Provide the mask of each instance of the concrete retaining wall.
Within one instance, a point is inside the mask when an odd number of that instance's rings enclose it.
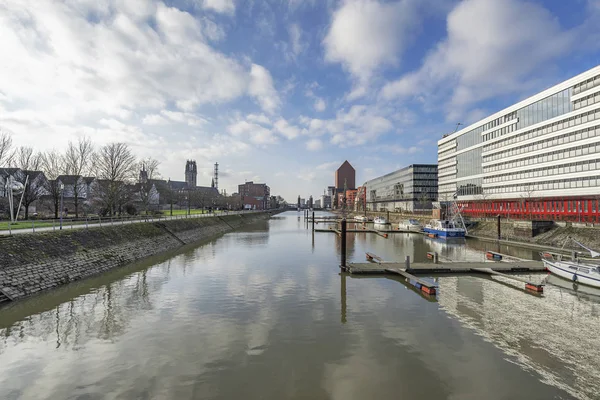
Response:
[[[184,245],[211,238],[246,224],[262,219],[269,219],[269,213],[251,214],[204,218],[194,218],[151,223],[140,223],[116,226],[34,234],[24,234],[0,239],[0,291],[11,300],[16,300],[57,286],[89,277]]]

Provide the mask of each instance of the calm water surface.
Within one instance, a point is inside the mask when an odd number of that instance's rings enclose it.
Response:
[[[547,286],[543,296],[535,296],[506,281],[476,276],[436,276],[440,287],[438,297],[425,297],[396,279],[381,277],[352,277],[339,274],[339,240],[335,234],[317,233],[314,239],[297,212],[289,212],[180,253],[163,256],[0,309],[0,399],[346,399],[600,399],[600,293],[573,291],[568,282],[555,281],[565,287]],[[446,243],[410,234],[393,234],[388,240],[369,233],[349,235],[349,260],[364,261],[364,251],[374,252],[389,260],[402,260],[408,254],[415,261],[424,261],[427,250],[457,259],[483,260],[483,250],[488,248],[526,258],[535,257],[532,251],[480,243]]]

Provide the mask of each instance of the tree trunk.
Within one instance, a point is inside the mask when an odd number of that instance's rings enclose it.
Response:
[[[75,214],[75,218],[78,218],[78,194],[76,189],[74,192],[74,200]]]
[[[54,200],[54,218],[57,219],[58,219],[59,205],[59,200],[60,199],[56,198]]]
[[[29,216],[29,204],[24,204],[25,210],[25,215],[24,219],[27,220]]]

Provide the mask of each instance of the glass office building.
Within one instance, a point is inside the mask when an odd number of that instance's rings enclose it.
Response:
[[[410,212],[425,212],[430,213],[432,208],[432,202],[436,202],[438,190],[437,165],[423,164],[415,164],[366,182],[365,185],[367,209],[371,211]]]
[[[439,201],[448,201],[455,199],[463,207],[463,213],[478,216],[499,215],[516,218],[597,221],[600,215],[598,205],[600,198],[600,65],[473,124],[457,132],[447,135],[438,142],[438,161]]]

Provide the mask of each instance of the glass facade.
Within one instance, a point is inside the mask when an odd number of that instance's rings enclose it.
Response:
[[[412,211],[425,208],[431,209],[431,203],[437,199],[437,192],[438,188],[437,177],[437,165],[419,164],[415,164],[383,176],[371,180],[365,183],[367,196],[367,207],[369,210],[382,211]]]

